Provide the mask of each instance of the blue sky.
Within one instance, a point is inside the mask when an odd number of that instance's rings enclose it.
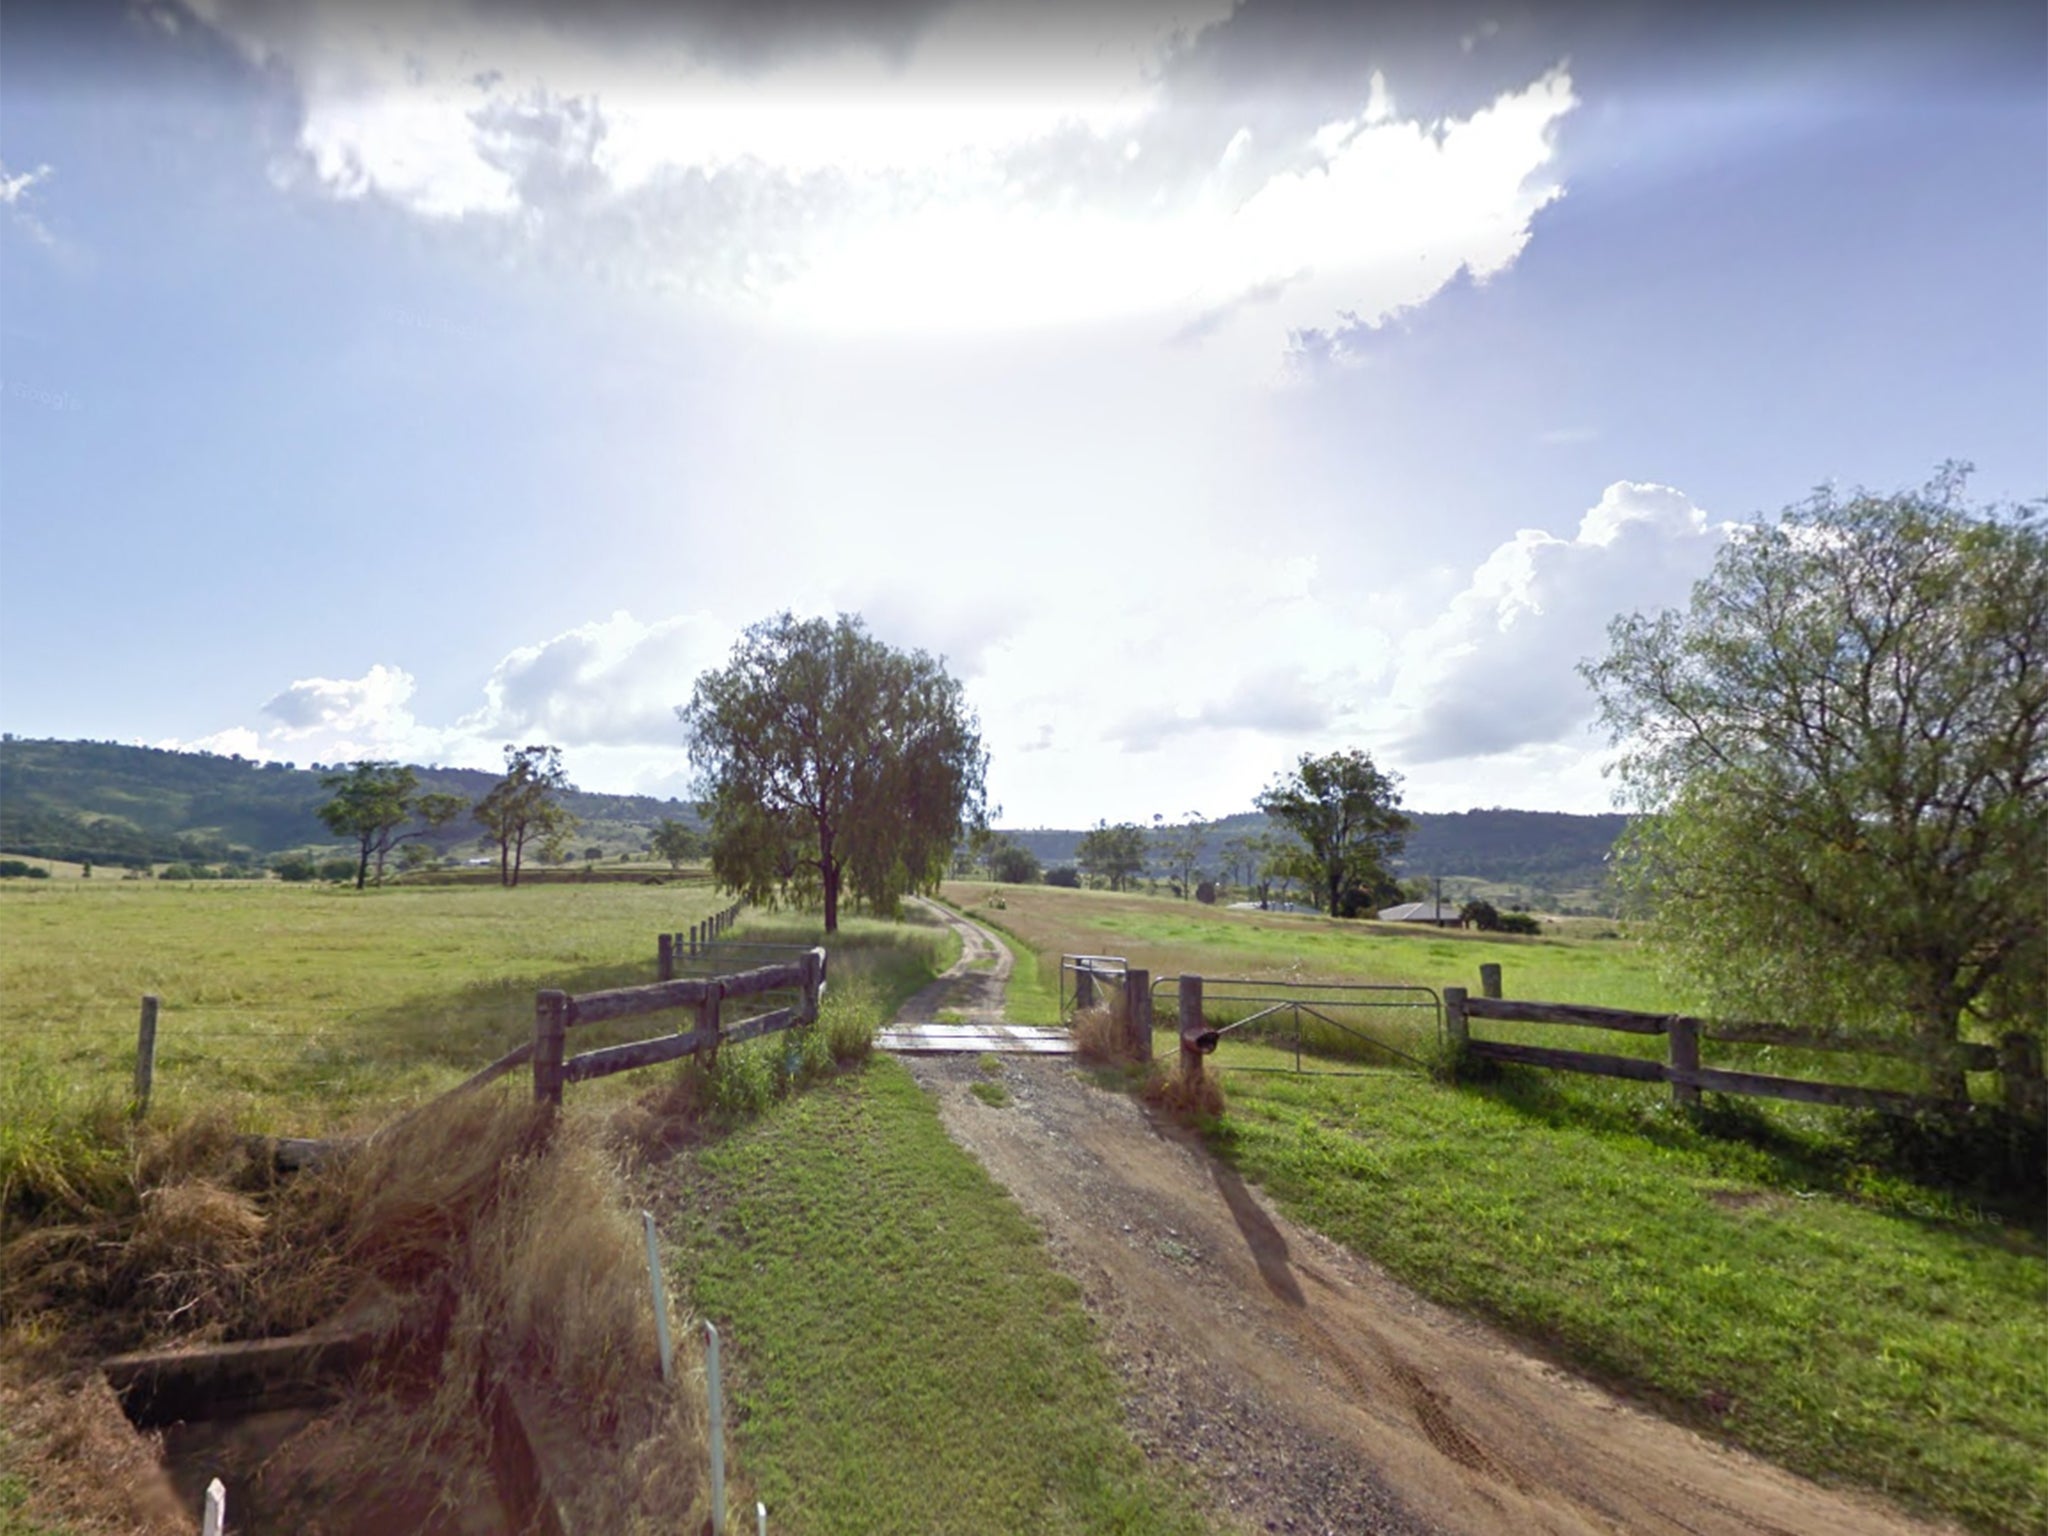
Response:
[[[2039,7],[1474,6],[864,4],[657,15],[635,6],[341,7],[163,3],[0,11],[0,724],[17,733],[183,744],[309,763],[367,754],[492,767],[503,741],[555,740],[586,787],[676,793],[688,786],[676,705],[746,623],[780,610],[860,610],[883,638],[944,653],[981,715],[1005,822],[1033,825],[1237,810],[1299,751],[1361,745],[1403,775],[1410,805],[1604,809],[1603,746],[1575,670],[1614,613],[1681,602],[1731,522],[1774,511],[1822,482],[1899,489],[1966,458],[1982,501],[2048,492],[2048,28]]]

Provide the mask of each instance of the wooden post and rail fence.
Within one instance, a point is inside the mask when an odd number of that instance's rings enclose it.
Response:
[[[1773,1046],[1926,1061],[1925,1051],[1915,1043],[1838,1037],[1778,1024],[1733,1022],[1592,1006],[1504,999],[1500,964],[1481,965],[1482,995],[1474,997],[1463,987],[1442,988],[1445,1029],[1454,1063],[1493,1061],[1640,1081],[1668,1083],[1678,1104],[1697,1104],[1703,1092],[1770,1098],[1904,1115],[1957,1108],[1953,1102],[1925,1095],[1707,1066],[1701,1062],[1701,1042]],[[2048,1118],[2048,1090],[2039,1038],[2018,1032],[2006,1034],[1996,1046],[1967,1042],[1951,1047],[1947,1060],[1964,1072],[1998,1073],[2004,1110],[2017,1118]],[[1471,1026],[1476,1019],[1574,1026],[1665,1038],[1665,1060],[1477,1039]],[[1179,1069],[1185,1078],[1198,1081],[1204,1071],[1204,1058],[1217,1050],[1221,1032],[1204,1017],[1204,977],[1186,974],[1177,978]],[[1148,972],[1129,969],[1119,1013],[1140,1060],[1150,1058],[1151,997]],[[1087,965],[1076,968],[1076,1004],[1085,1008],[1095,1002],[1094,979]]]
[[[668,981],[675,978],[677,963],[687,957],[694,957],[720,940],[738,918],[743,903],[736,902],[683,932],[661,934],[658,940],[657,971],[658,981]]]
[[[1917,1094],[1703,1066],[1700,1053],[1702,1041],[1783,1047],[1928,1061],[1924,1048],[1915,1043],[1841,1038],[1775,1023],[1742,1023],[1592,1006],[1502,999],[1495,970],[1492,995],[1473,997],[1462,987],[1443,988],[1446,1031],[1455,1063],[1491,1061],[1670,1085],[1677,1104],[1696,1105],[1703,1091],[1869,1110],[1908,1116],[1958,1107],[1953,1101]],[[2016,1117],[2038,1117],[2048,1112],[2039,1039],[2012,1032],[1996,1046],[1964,1042],[1948,1048],[1946,1062],[1961,1071],[1999,1073],[2004,1107]],[[1471,1024],[1477,1020],[1573,1026],[1666,1038],[1665,1060],[1474,1038]]]

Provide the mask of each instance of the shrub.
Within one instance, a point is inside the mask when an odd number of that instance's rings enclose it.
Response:
[[[284,855],[273,862],[273,869],[280,880],[297,883],[314,880],[318,872],[315,862],[309,855],[298,853]]]
[[[1541,925],[1534,915],[1524,912],[1506,912],[1498,915],[1497,930],[1505,934],[1538,935],[1541,931]]]
[[[1215,1070],[1204,1070],[1197,1076],[1189,1077],[1177,1063],[1169,1070],[1154,1064],[1141,1093],[1147,1103],[1178,1116],[1214,1118],[1221,1115],[1227,1106],[1222,1079]]]
[[[14,859],[0,860],[0,878],[48,878],[48,870],[40,866],[31,865],[22,860]]]
[[[1044,883],[1050,886],[1068,889],[1080,889],[1081,881],[1078,869],[1071,865],[1060,865],[1047,870],[1044,875]]]
[[[1084,1060],[1100,1064],[1126,1064],[1136,1060],[1123,1023],[1110,1008],[1098,1005],[1076,1012],[1072,1024],[1077,1054]]]
[[[358,866],[355,858],[340,856],[323,859],[318,866],[318,877],[324,880],[353,882],[356,877]]]

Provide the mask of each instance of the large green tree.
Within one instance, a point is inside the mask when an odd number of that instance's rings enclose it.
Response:
[[[362,889],[372,873],[381,885],[387,857],[394,848],[444,826],[459,816],[467,803],[459,796],[442,793],[420,794],[415,771],[390,760],[357,760],[345,771],[325,774],[320,783],[334,794],[316,813],[335,835],[353,839],[357,846],[355,880],[357,889]]]
[[[1077,849],[1077,860],[1081,869],[1088,874],[1104,880],[1112,891],[1121,891],[1143,873],[1146,860],[1146,835],[1135,823],[1124,822],[1112,825],[1103,820],[1083,835]]]
[[[702,851],[702,841],[694,829],[676,819],[664,817],[660,820],[650,840],[652,850],[670,863],[672,870],[679,872],[685,862],[700,855]]]
[[[526,848],[530,843],[559,853],[578,820],[556,797],[571,788],[557,746],[536,744],[518,748],[505,746],[506,773],[474,807],[473,816],[484,829],[480,842],[499,851],[501,885],[510,889],[518,884]]]
[[[1654,906],[1657,935],[1717,1006],[1914,1039],[1936,1092],[1962,1093],[1951,1049],[1966,1025],[2039,1031],[2048,1005],[2048,544],[2042,506],[1972,508],[1963,500],[1967,467],[1951,465],[1914,492],[1838,496],[1827,491],[1731,538],[1684,610],[1616,618],[1606,659],[1585,668],[1622,755],[1619,774],[1643,817],[1624,838],[1619,869],[1626,891]]]
[[[1284,825],[1299,840],[1313,866],[1332,916],[1345,911],[1345,890],[1355,887],[1371,890],[1389,882],[1389,866],[1402,847],[1411,822],[1399,809],[1399,776],[1380,770],[1366,752],[1355,749],[1322,755],[1302,753],[1294,770],[1261,792],[1255,803],[1265,814]]]
[[[786,612],[746,629],[726,666],[699,677],[690,703],[676,710],[689,732],[691,761],[701,777],[714,873],[722,884],[754,901],[820,899],[827,933],[836,932],[842,894],[849,890],[876,911],[893,913],[905,893],[936,888],[964,831],[986,823],[986,752],[959,683],[924,650],[900,651],[871,636],[858,615],[801,620]]]

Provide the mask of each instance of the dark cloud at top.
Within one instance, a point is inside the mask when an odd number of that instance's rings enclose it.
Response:
[[[722,0],[684,5],[655,4],[648,0],[584,0],[568,5],[531,0],[497,0],[487,12],[512,18],[552,20],[631,42],[674,42],[704,61],[737,73],[765,69],[863,44],[891,57],[902,57],[933,18],[948,8],[948,0]],[[396,5],[418,4],[425,0],[393,0]]]

